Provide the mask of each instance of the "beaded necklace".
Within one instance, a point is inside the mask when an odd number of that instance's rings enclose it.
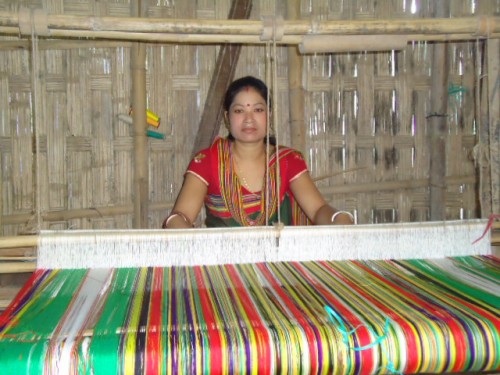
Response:
[[[270,162],[268,168],[270,168],[268,175],[268,181],[264,180],[264,185],[260,193],[260,211],[256,218],[252,219],[246,212],[244,206],[241,182],[236,173],[232,154],[231,141],[223,140],[218,148],[220,164],[219,165],[219,181],[221,181],[221,195],[233,218],[243,226],[258,226],[265,225],[266,217],[266,188],[270,204],[268,208],[270,218],[274,215],[277,209],[276,180],[276,168],[271,168],[275,163]]]

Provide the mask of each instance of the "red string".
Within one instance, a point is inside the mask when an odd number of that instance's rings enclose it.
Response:
[[[474,244],[478,242],[485,237],[485,236],[492,227],[495,219],[500,219],[500,214],[491,214],[489,217],[489,219],[486,227],[482,235],[471,244]]]

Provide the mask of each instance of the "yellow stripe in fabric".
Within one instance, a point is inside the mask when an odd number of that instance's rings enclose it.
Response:
[[[141,268],[138,273],[136,285],[134,289],[135,293],[131,305],[131,310],[129,311],[129,315],[127,323],[127,330],[125,334],[124,357],[124,375],[132,375],[135,373],[136,363],[135,359],[136,347],[136,335],[140,328],[139,325],[140,314],[142,306],[148,268]]]
[[[219,308],[218,297],[219,293],[218,293],[212,288],[207,289],[212,305],[216,321],[218,322],[217,327],[219,329],[219,333],[221,341],[221,351],[222,373],[228,373],[229,369],[229,354],[228,350],[229,346],[228,338],[226,332],[223,328],[223,324],[224,320],[223,311]],[[212,276],[214,271],[216,267],[203,267],[202,271],[204,283],[206,285],[211,285],[214,281]]]

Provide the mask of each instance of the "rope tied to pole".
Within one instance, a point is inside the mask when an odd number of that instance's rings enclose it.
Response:
[[[49,36],[50,32],[48,26],[48,17],[47,12],[42,9],[29,9],[24,7],[19,9],[18,19],[20,35],[30,35],[34,34],[38,36]]]

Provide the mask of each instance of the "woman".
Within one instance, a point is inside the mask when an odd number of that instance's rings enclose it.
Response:
[[[234,81],[227,90],[224,103],[226,125],[229,131],[228,138],[218,138],[212,146],[198,153],[188,166],[183,185],[170,215],[164,221],[163,228],[190,228],[205,203],[207,216],[206,227],[271,225],[279,221],[285,225],[326,224],[353,224],[353,218],[350,213],[337,210],[327,204],[310,177],[305,161],[299,151],[283,146],[276,146],[273,138],[267,136],[268,105],[269,101],[267,85],[255,77],[247,76]]]

